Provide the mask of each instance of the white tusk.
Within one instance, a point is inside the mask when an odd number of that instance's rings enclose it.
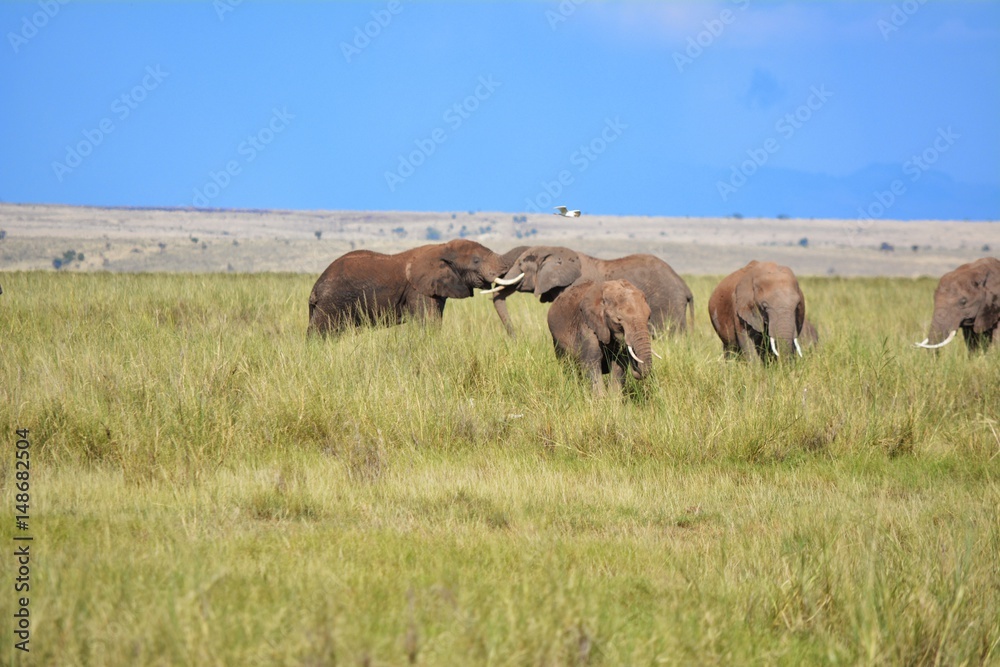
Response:
[[[776,357],[780,357],[780,355],[777,349],[774,337],[769,337],[770,341],[770,346],[772,351],[775,355]]]
[[[652,354],[658,359],[663,359],[662,356],[661,356],[654,351],[656,350],[652,350]]]
[[[642,364],[643,362],[638,358],[633,349],[631,345],[626,346],[630,355],[638,364]]]
[[[801,347],[797,339],[798,338],[794,338],[793,341],[795,349],[797,353],[800,358],[804,356],[802,352]]]
[[[503,288],[503,286],[496,286],[488,290],[482,290],[479,295],[483,295],[492,294],[501,291]]]
[[[925,338],[921,343],[917,343],[914,345],[927,349],[935,349],[940,348],[950,343],[957,333],[957,329],[952,331],[948,337],[941,343],[932,345],[928,344],[929,338]]]
[[[519,275],[512,279],[508,279],[498,278],[494,281],[497,285],[503,286],[507,286],[514,285],[520,282],[523,278],[525,274],[522,271]]]

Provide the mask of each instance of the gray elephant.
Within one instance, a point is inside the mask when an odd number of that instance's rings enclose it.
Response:
[[[506,304],[506,298],[516,292],[532,292],[543,302],[552,302],[566,289],[575,283],[589,281],[627,280],[642,292],[651,310],[650,326],[655,335],[668,330],[684,332],[688,324],[687,315],[689,309],[693,323],[694,310],[692,293],[681,277],[664,261],[652,255],[636,254],[612,260],[601,260],[565,247],[551,246],[533,246],[525,249],[512,263],[504,277],[497,279],[493,297],[496,311],[510,336],[515,335]]]
[[[651,369],[653,355],[649,325],[651,310],[642,292],[625,279],[602,282],[584,281],[573,285],[562,292],[554,301],[548,313],[547,319],[557,357],[574,359],[590,378],[595,391],[600,394],[604,391],[603,375],[610,373],[620,383],[624,381],[626,370],[639,380],[646,377]]]
[[[370,324],[398,324],[407,316],[423,319],[441,320],[447,298],[464,298],[472,296],[474,288],[487,288],[507,268],[503,258],[480,244],[467,239],[456,239],[446,243],[426,245],[392,255],[363,250],[349,252],[331,263],[316,282],[309,297],[309,334],[326,335],[348,327]]]
[[[741,353],[749,359],[772,359],[780,356],[779,346],[791,348],[802,357],[800,338],[806,325],[805,300],[796,278],[790,268],[770,262],[752,262],[724,278],[714,290],[709,301],[709,312],[712,323],[723,344],[724,352],[735,354]],[[805,332],[810,339],[815,335],[815,328],[808,324]]]
[[[966,264],[942,276],[934,295],[934,311],[928,335],[918,346],[929,349],[936,349],[949,344],[961,328],[969,351],[987,350],[991,343],[1000,343],[1000,260],[988,257]]]

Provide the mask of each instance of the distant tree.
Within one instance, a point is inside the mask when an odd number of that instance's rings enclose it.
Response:
[[[731,217],[735,219],[742,219],[743,217],[743,215],[742,214],[737,212],[738,213],[733,213]]]
[[[890,252],[894,252],[894,246],[886,242],[882,242],[879,248],[880,251],[888,253]]]
[[[440,240],[442,236],[441,232],[436,228],[432,227],[428,227],[426,231],[426,240],[436,241]]]
[[[322,235],[322,231],[320,230],[318,230],[314,232],[314,234],[318,241],[319,240],[320,240]]]
[[[808,237],[804,237],[799,240],[798,245],[799,245],[804,248],[808,246]]]
[[[166,243],[161,241],[157,244],[159,249],[161,253],[165,251],[166,245]]]
[[[4,240],[5,239],[7,234],[6,230],[0,229],[0,240]]]
[[[54,268],[54,269],[59,270],[62,266],[62,260],[59,258],[55,258],[52,260],[52,264]]]
[[[789,215],[782,213],[777,215],[777,219],[781,220],[785,220],[789,219]]]
[[[194,243],[197,244],[199,240],[197,237],[189,236],[190,240]]]
[[[911,247],[912,251],[914,252],[918,252],[919,250],[919,245],[915,244],[914,243]]]
[[[990,252],[991,249],[989,245],[988,244],[984,244],[982,248],[982,252]]]

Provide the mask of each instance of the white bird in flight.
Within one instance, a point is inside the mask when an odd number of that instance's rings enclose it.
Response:
[[[554,208],[559,212],[555,215],[560,215],[564,217],[580,217],[581,213],[580,210],[568,210],[566,206],[558,206]]]

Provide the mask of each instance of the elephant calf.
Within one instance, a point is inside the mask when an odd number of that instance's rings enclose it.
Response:
[[[552,304],[547,318],[557,357],[572,357],[590,377],[595,391],[599,394],[604,390],[603,375],[610,372],[619,383],[623,383],[625,371],[629,371],[638,379],[645,378],[652,366],[652,352],[649,323],[651,310],[642,292],[626,279],[603,282],[586,281],[573,285],[561,293]]]
[[[780,356],[779,345],[793,349],[798,355],[802,355],[799,339],[805,330],[808,339],[815,337],[815,328],[806,322],[804,297],[794,274],[790,268],[770,262],[752,262],[724,278],[714,290],[709,301],[709,312],[712,323],[723,344],[724,351],[743,355],[752,360],[766,360]]]
[[[1000,259],[986,257],[961,266],[941,277],[934,295],[934,313],[928,337],[916,346],[933,349],[949,344],[960,328],[970,351],[987,349],[991,343],[1000,343],[1000,269]]]
[[[399,324],[405,316],[440,320],[447,298],[463,298],[472,296],[474,288],[487,288],[507,267],[507,262],[500,256],[478,243],[464,239],[456,239],[446,243],[426,245],[391,255],[364,250],[352,251],[333,261],[316,282],[309,297],[309,334],[326,334],[339,331],[347,327],[368,324]]]

